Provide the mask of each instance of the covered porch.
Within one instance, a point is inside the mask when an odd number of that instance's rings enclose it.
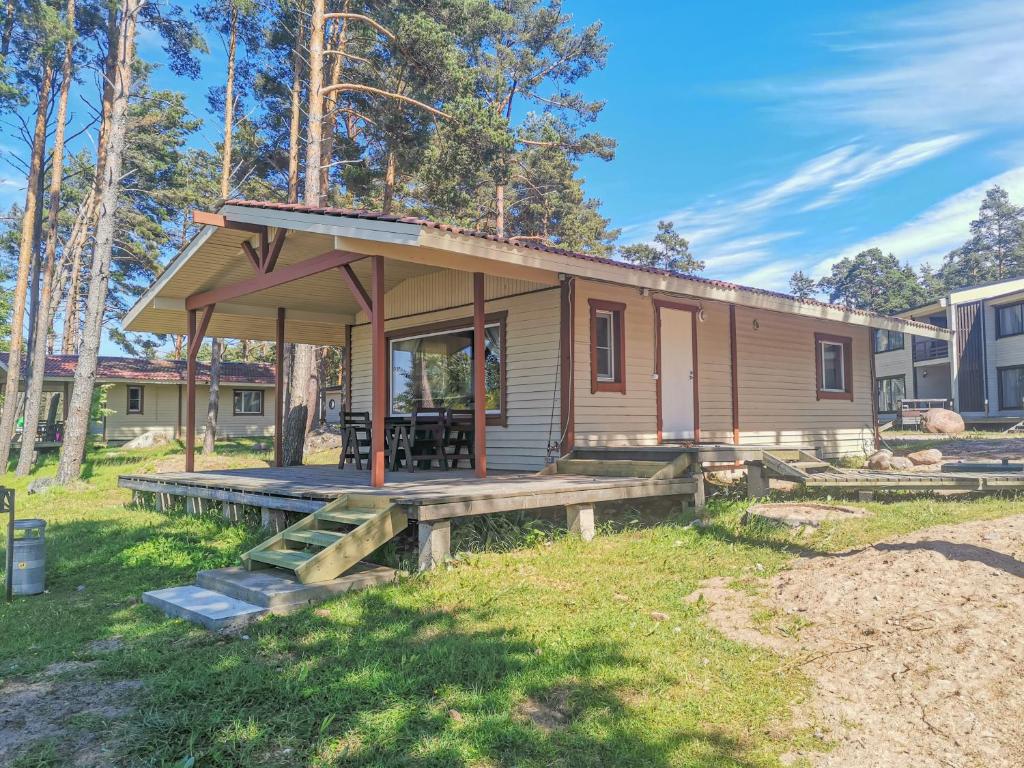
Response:
[[[329,214],[293,213],[287,206],[261,207],[229,204],[216,214],[195,212],[195,220],[204,227],[124,320],[128,329],[183,334],[188,338],[185,427],[186,471],[195,470],[196,408],[196,356],[206,336],[275,342],[277,380],[286,381],[284,349],[289,342],[341,347],[344,352],[345,385],[341,395],[341,410],[369,413],[369,452],[365,476],[368,487],[382,489],[389,475],[386,429],[418,407],[459,408],[471,430],[472,477],[488,477],[488,429],[502,420],[503,373],[500,369],[504,327],[488,302],[507,293],[508,283],[558,292],[559,273],[460,252],[440,233],[431,233],[438,241],[424,242],[424,227],[389,217],[364,219]],[[417,317],[416,302],[389,297],[398,287],[433,276],[435,285],[454,294],[468,287],[468,296],[444,303],[460,318],[446,323],[432,323],[411,341],[395,341],[385,324]],[[278,386],[275,412],[274,465],[281,468],[283,424],[286,413],[285,386]],[[431,391],[429,377],[460,380],[447,391]],[[430,365],[446,369],[439,373],[426,371]],[[425,482],[435,473],[419,472]]]

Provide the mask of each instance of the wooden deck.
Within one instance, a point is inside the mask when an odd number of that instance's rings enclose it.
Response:
[[[371,488],[369,472],[326,466],[302,466],[296,467],[160,473],[143,475],[121,475],[118,485],[135,491],[203,499],[298,513],[312,513],[331,501],[349,495],[378,497],[406,507],[411,519],[429,520],[622,499],[694,494],[699,480],[690,476],[659,480],[642,477],[602,477],[593,475],[496,473],[485,479],[476,478],[472,470],[400,472],[387,473],[385,487]]]

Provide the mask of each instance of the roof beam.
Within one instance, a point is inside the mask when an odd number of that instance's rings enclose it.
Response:
[[[340,271],[352,294],[368,318],[372,315],[372,304],[371,299],[352,269],[350,265],[347,264],[340,267]]]
[[[186,299],[186,310],[198,309],[209,305],[242,297],[353,263],[367,257],[363,255],[337,250],[330,250],[320,255],[299,263],[289,265],[271,273],[266,273],[232,284],[193,294]]]
[[[262,224],[257,224],[229,219],[223,214],[194,210],[192,214],[194,223],[200,225],[216,227],[243,231],[266,235],[267,230],[267,226]]]

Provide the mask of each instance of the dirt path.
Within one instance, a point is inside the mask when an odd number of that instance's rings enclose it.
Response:
[[[933,445],[942,452],[945,461],[999,461],[1005,458],[1011,461],[1024,460],[1024,437],[1002,437],[989,439],[961,438],[944,440]],[[931,443],[939,437],[931,434],[911,437],[903,436],[894,438],[890,441],[898,454],[902,455],[910,451],[917,450],[915,443]]]
[[[765,644],[787,655],[815,681],[815,692],[798,714],[798,719],[822,731],[836,747],[828,753],[805,755],[816,766],[919,768],[926,766],[1024,766],[1024,515],[1006,519],[934,528],[854,552],[808,558],[771,580],[768,598],[751,598],[714,581],[698,592],[708,604],[708,619],[726,634],[743,642]],[[752,611],[765,608],[777,613],[765,633],[753,628]]]

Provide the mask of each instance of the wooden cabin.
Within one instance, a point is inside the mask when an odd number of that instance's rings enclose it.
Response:
[[[138,331],[343,346],[349,375],[342,393],[345,410],[396,417],[425,402],[462,402],[477,414],[477,475],[490,470],[533,471],[576,448],[705,444],[811,447],[826,457],[863,454],[874,447],[876,414],[872,345],[874,328],[948,341],[950,331],[907,319],[887,317],[711,279],[676,274],[419,219],[359,211],[235,199],[216,212],[195,214],[203,228],[124,318],[126,330]],[[372,485],[384,484],[383,419],[374,418]],[[194,435],[194,406],[186,415],[186,432]]]

